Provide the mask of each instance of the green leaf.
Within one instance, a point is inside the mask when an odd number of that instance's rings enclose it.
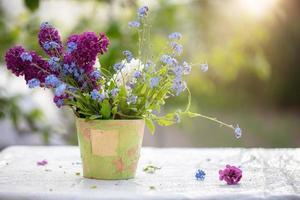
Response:
[[[112,114],[116,114],[118,110],[118,107],[116,106],[115,105],[112,109]]]
[[[175,113],[170,113],[162,117],[158,117],[154,120],[160,125],[163,126],[169,126],[174,124],[175,122],[174,117],[175,119]]]
[[[40,1],[38,0],[24,0],[25,5],[29,10],[33,12],[34,11],[38,9]]]
[[[101,106],[101,111],[100,111],[103,118],[104,119],[109,119],[111,114],[111,107],[109,102],[106,98],[101,105],[102,107]]]
[[[198,113],[188,112],[182,112],[181,115],[184,116],[191,117],[191,118],[195,117],[199,117],[199,114]]]
[[[146,125],[149,130],[151,134],[154,134],[155,130],[155,126],[152,120],[148,118],[145,118]]]
[[[91,120],[100,119],[102,117],[99,115],[92,115],[88,118]]]

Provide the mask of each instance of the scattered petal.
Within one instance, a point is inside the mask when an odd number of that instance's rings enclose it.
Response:
[[[149,189],[152,190],[156,190],[156,187],[154,186],[149,186]]]
[[[206,174],[203,170],[199,169],[198,169],[195,175],[196,179],[199,181],[204,181]]]
[[[48,164],[48,161],[44,159],[45,160],[37,161],[37,165],[40,166],[44,166]]]
[[[146,165],[148,166],[144,167],[143,171],[147,173],[151,174],[155,173],[156,170],[160,170],[161,168],[162,167],[158,167],[153,165]]]

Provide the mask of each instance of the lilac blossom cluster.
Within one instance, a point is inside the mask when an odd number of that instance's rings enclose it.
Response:
[[[86,32],[76,35],[77,34],[71,35],[67,40],[66,46],[65,50],[58,31],[50,23],[46,22],[41,24],[38,36],[38,40],[41,47],[49,57],[48,59],[43,58],[33,51],[28,51],[21,46],[16,46],[11,48],[6,52],[5,59],[8,69],[12,71],[17,76],[24,76],[29,88],[40,87],[53,88],[55,92],[54,101],[58,107],[64,106],[64,99],[73,98],[71,94],[78,90],[82,92],[99,88],[99,81],[101,78],[101,70],[94,67],[98,55],[106,52],[109,44],[109,40],[103,32],[99,35],[93,32]]]

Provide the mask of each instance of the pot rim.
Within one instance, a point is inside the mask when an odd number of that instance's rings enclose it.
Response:
[[[75,115],[75,119],[81,121],[87,122],[100,121],[104,121],[111,122],[115,121],[115,122],[119,121],[117,122],[124,121],[122,122],[131,121],[145,121],[145,119],[144,118],[138,119],[94,119],[80,118],[76,116]]]

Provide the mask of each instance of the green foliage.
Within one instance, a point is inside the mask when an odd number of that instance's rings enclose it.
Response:
[[[155,126],[152,119],[148,118],[145,118],[145,121],[146,125],[148,128],[151,134],[154,134],[155,130]]]
[[[108,100],[106,98],[101,105],[101,109],[100,113],[101,113],[103,119],[109,119],[111,115],[111,106]]]
[[[24,0],[25,6],[31,11],[36,11],[39,7],[39,5],[40,1],[38,0]]]

